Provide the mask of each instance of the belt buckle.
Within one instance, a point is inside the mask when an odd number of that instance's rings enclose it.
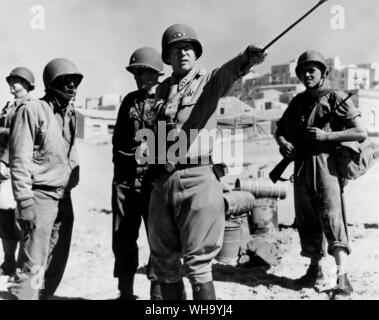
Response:
[[[175,169],[175,163],[171,161],[169,161],[165,164],[165,168],[168,173],[170,173],[174,171]]]

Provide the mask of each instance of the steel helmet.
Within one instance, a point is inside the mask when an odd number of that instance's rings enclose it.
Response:
[[[30,90],[34,90],[35,86],[35,79],[33,74],[28,68],[24,67],[18,67],[14,69],[10,72],[10,74],[6,77],[6,81],[9,83],[10,78],[14,77],[18,77],[21,78],[29,83],[30,89]]]
[[[142,47],[134,51],[130,58],[129,65],[125,69],[132,73],[134,72],[132,71],[134,67],[147,67],[152,69],[156,71],[161,75],[163,75],[163,63],[159,54],[158,51],[150,47]]]
[[[174,24],[166,29],[163,35],[162,40],[162,58],[164,63],[169,64],[168,57],[169,51],[172,45],[176,42],[182,41],[191,42],[194,46],[197,59],[202,55],[202,47],[194,30],[190,27],[184,24]]]
[[[81,73],[73,62],[67,59],[63,58],[57,58],[50,61],[45,67],[43,71],[43,81],[46,88],[50,88],[54,80],[61,76],[68,75],[76,75],[80,81],[78,83],[79,85],[84,75]]]
[[[301,54],[298,59],[296,68],[295,69],[296,74],[299,79],[301,79],[300,74],[301,69],[306,63],[311,62],[318,64],[321,68],[323,74],[327,75],[328,70],[325,58],[322,55],[322,54],[317,51],[313,50],[308,50]]]

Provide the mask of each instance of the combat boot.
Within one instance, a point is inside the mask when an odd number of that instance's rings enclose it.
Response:
[[[182,278],[180,281],[173,283],[166,283],[160,282],[161,293],[162,295],[163,300],[186,300],[186,294],[184,284]]]
[[[332,291],[332,297],[330,297],[334,300],[342,299],[351,296],[349,295],[353,292],[353,288],[351,285],[346,273],[343,274],[338,276],[337,281],[337,285]]]
[[[14,275],[16,271],[16,262],[10,261],[6,261],[6,260],[1,264],[0,269],[0,276],[14,276]]]
[[[1,264],[0,269],[0,275],[11,276],[13,276],[16,272],[16,264],[15,255],[18,241],[16,240],[2,239],[2,243],[4,251],[4,262]]]
[[[119,277],[118,286],[119,292],[120,290],[119,297],[116,299],[119,300],[136,300],[136,298],[133,293],[133,290],[134,276],[130,277]]]
[[[308,288],[312,288],[312,287],[321,285],[323,284],[325,280],[324,275],[322,271],[322,267],[319,265],[310,265],[305,275],[304,275],[300,278],[295,280],[295,284],[300,287]]]
[[[214,285],[213,281],[209,281],[211,282],[201,283],[196,283],[192,284],[193,298],[193,300],[216,300],[216,297]]]

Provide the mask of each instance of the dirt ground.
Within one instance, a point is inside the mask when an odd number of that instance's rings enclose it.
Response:
[[[113,277],[113,256],[111,248],[111,183],[112,177],[111,144],[87,143],[79,143],[81,167],[81,183],[73,192],[73,200],[75,215],[75,222],[70,256],[63,280],[56,293],[55,299],[115,299],[118,294],[116,281]],[[328,299],[328,290],[335,285],[335,270],[332,257],[324,258],[323,265],[327,275],[326,287],[315,289],[298,289],[294,287],[293,280],[301,276],[307,268],[308,260],[299,256],[300,248],[297,231],[291,228],[284,228],[292,224],[294,217],[292,185],[287,184],[287,198],[279,201],[279,223],[285,226],[276,234],[282,253],[281,263],[274,267],[251,266],[237,267],[221,265],[215,262],[213,271],[218,299],[245,300],[257,299],[262,300],[278,299],[285,300],[289,299],[300,300]],[[346,189],[349,228],[351,244],[353,250],[349,260],[348,272],[353,286],[355,290],[350,299],[379,299],[379,234],[378,229],[379,213],[378,206],[379,184],[379,165],[375,165],[368,174],[349,184]],[[261,141],[244,146],[246,159],[252,163],[248,169],[253,170],[265,164],[273,164],[281,158],[273,141]],[[139,239],[140,263],[135,282],[135,294],[141,299],[149,299],[149,283],[146,277],[144,267],[147,262],[149,252],[145,233],[142,226]],[[6,277],[0,277],[0,299],[9,299]],[[189,280],[184,278],[189,298],[191,298]],[[224,183],[233,182],[236,177],[228,177]],[[4,254],[0,252],[1,262]]]

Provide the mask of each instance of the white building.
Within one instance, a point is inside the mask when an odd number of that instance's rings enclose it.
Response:
[[[271,68],[272,84],[288,84],[299,83],[299,80],[296,75],[295,70],[297,62],[294,60],[292,60],[288,63],[279,65],[273,65]]]
[[[233,115],[250,111],[251,107],[243,102],[239,99],[235,97],[231,96],[227,97],[225,97],[219,100],[218,107],[217,106],[216,116],[226,116]]]
[[[343,68],[339,57],[336,57],[332,58],[327,58],[326,60],[326,64],[329,71],[329,73],[328,77],[331,82],[332,86],[337,88],[338,86],[339,88],[339,76],[340,72]]]
[[[379,63],[375,62],[371,63],[358,64],[358,67],[365,68],[370,70],[370,88],[373,89],[378,89],[379,87]]]
[[[76,109],[77,119],[77,129],[76,136],[78,139],[99,138],[105,138],[111,135],[113,132],[117,117],[117,111],[113,110],[114,111],[93,110],[85,109],[80,109]]]
[[[339,89],[344,90],[352,90],[357,89],[370,90],[370,70],[365,68],[361,68],[354,65],[350,65],[343,68],[339,73],[337,83]]]
[[[352,99],[355,104],[359,109],[361,111],[362,117],[368,130],[370,136],[379,136],[379,91],[375,90],[353,90],[354,94],[355,93]]]

